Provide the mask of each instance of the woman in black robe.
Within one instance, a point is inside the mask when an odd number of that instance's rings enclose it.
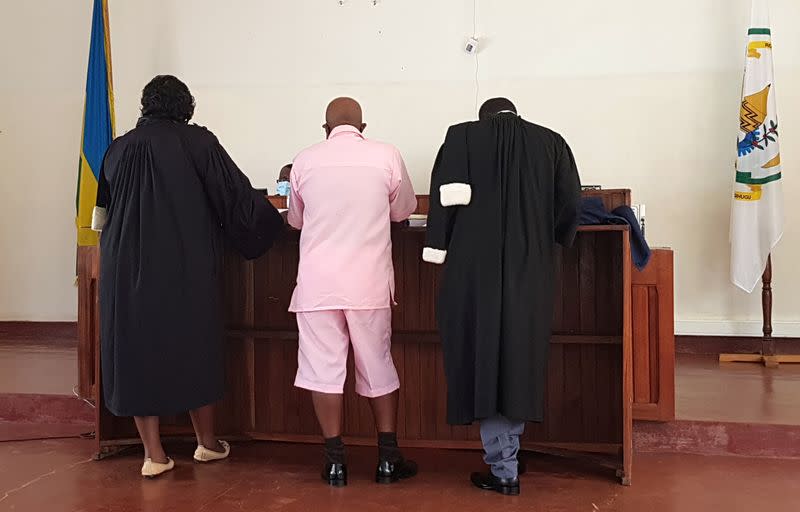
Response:
[[[262,194],[257,193],[211,132],[200,126],[187,124],[194,112],[194,99],[186,85],[173,76],[157,76],[143,89],[142,116],[134,129],[113,142],[106,152],[100,177],[93,229],[102,230],[99,288],[102,392],[106,407],[116,416],[133,416],[145,448],[144,476],[155,476],[175,466],[162,449],[159,434],[159,417],[189,411],[199,444],[194,459],[201,462],[225,458],[230,446],[216,438],[213,427],[213,406],[224,394],[224,353],[219,281],[224,237],[248,259],[264,254],[283,227],[283,219]]]

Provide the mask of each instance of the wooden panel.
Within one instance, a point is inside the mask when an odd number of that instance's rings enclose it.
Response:
[[[439,349],[436,345],[430,344],[420,344],[419,348],[420,352],[420,387],[421,393],[419,406],[420,410],[421,424],[420,437],[424,439],[435,439],[437,435],[437,425],[439,421],[437,417],[437,412],[438,408],[436,403],[437,395],[434,391],[437,385],[437,377],[436,356]]]
[[[612,397],[612,404],[620,404],[622,411],[622,429],[620,440],[622,447],[622,458],[623,468],[616,473],[621,479],[622,485],[630,485],[632,480],[633,434],[633,415],[632,411],[633,395],[632,320],[632,260],[630,242],[630,233],[625,231],[622,238],[622,285],[621,290],[623,297],[622,320],[622,335],[623,343],[621,356],[614,359],[619,366],[612,369],[613,375],[619,375],[621,370],[622,380],[621,385],[616,385],[615,390],[619,391],[621,395]]]
[[[648,286],[638,286],[633,288],[633,307],[637,312],[642,314],[637,316],[633,326],[633,335],[636,342],[633,347],[634,367],[634,402],[639,403],[649,403],[651,399],[651,386],[650,341],[651,337],[650,326],[650,296]]]
[[[596,443],[600,439],[599,432],[599,424],[600,416],[606,414],[606,407],[597,400],[597,386],[598,370],[597,347],[591,345],[581,346],[580,357],[580,393],[583,400],[581,406],[581,422],[582,428],[580,439],[586,442]]]
[[[224,399],[216,408],[216,414],[215,419],[217,432],[221,434],[235,434],[241,431],[241,427],[251,423],[251,399],[253,395],[251,387],[251,380],[247,371],[242,370],[247,368],[247,353],[250,342],[249,340],[227,340],[225,358],[226,390]],[[185,425],[185,415],[180,424]]]
[[[98,280],[99,272],[99,249],[95,246],[77,247],[78,294],[78,393],[80,397],[89,400],[96,400],[95,364],[96,350],[99,340]]]
[[[292,366],[286,366],[284,346],[288,344],[296,349],[296,343],[288,342],[282,340],[264,339],[259,338],[254,340],[255,382],[254,394],[255,410],[255,430],[260,431],[271,431],[279,433],[286,433],[288,422],[286,418],[287,403],[286,399],[291,386],[287,384],[287,375],[296,372],[296,364]]]
[[[416,343],[406,343],[404,347],[404,370],[402,383],[403,385],[403,401],[405,405],[404,416],[400,421],[405,422],[405,439],[420,439],[422,428],[422,423],[420,403],[423,390],[421,386],[420,359],[420,344]],[[431,419],[426,418],[426,420],[435,420]]]
[[[295,231],[290,231],[277,243],[275,248],[253,263],[253,288],[254,316],[253,327],[261,327],[282,328],[296,330],[296,323],[292,314],[288,312],[290,302],[296,279],[299,258],[298,253],[299,233]]]
[[[673,252],[668,249],[654,249],[650,264],[642,271],[634,271],[632,275],[633,311],[634,397],[634,418],[640,420],[669,421],[675,418],[674,376],[675,356],[674,345]]]
[[[576,241],[574,248],[562,251],[561,283],[555,283],[555,287],[562,289],[563,310],[562,317],[562,325],[553,327],[554,332],[561,334],[586,334],[580,331],[580,306],[581,302],[580,291],[580,255],[587,250],[587,245],[582,241],[587,238],[591,238],[595,235],[581,235]]]
[[[415,213],[427,215],[429,212],[429,195],[416,195],[418,204]]]
[[[658,320],[658,314],[661,306],[657,287],[648,287],[646,300],[648,304],[647,312],[648,327],[647,350],[649,357],[647,361],[649,386],[649,394],[651,401],[656,400],[660,400],[660,384],[659,377],[660,369],[659,340],[661,336],[661,326]],[[670,356],[674,358],[674,350]],[[636,349],[634,345],[634,355]],[[636,365],[635,359],[633,364]]]

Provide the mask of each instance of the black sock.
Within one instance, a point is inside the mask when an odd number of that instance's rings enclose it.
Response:
[[[333,464],[345,464],[345,446],[341,437],[341,436],[330,438],[325,438],[325,448],[324,450],[326,461]]]
[[[379,432],[378,437],[379,457],[381,461],[397,462],[403,459],[398,445],[396,432]]]

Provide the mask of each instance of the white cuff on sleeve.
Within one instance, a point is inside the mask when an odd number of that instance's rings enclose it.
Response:
[[[433,248],[429,247],[425,247],[423,250],[422,257],[423,261],[430,263],[442,265],[445,262],[447,251]]]
[[[439,190],[440,194],[440,202],[443,207],[462,205],[469,205],[471,198],[471,188],[469,184],[463,183],[448,183],[450,184],[441,185]]]
[[[98,232],[102,231],[107,219],[107,212],[106,208],[99,207],[95,206],[93,210],[92,216],[91,229]]]

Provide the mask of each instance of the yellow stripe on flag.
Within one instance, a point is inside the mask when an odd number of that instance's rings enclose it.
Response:
[[[751,191],[747,192],[742,192],[738,191],[734,192],[734,199],[740,201],[759,201],[762,196],[762,185],[748,185]]]
[[[76,222],[78,230],[77,239],[79,246],[97,245],[99,239],[97,233],[91,229],[92,213],[95,205],[91,202],[85,200],[79,201]],[[96,198],[98,185],[90,167],[82,152],[81,153],[80,163],[79,198]]]

